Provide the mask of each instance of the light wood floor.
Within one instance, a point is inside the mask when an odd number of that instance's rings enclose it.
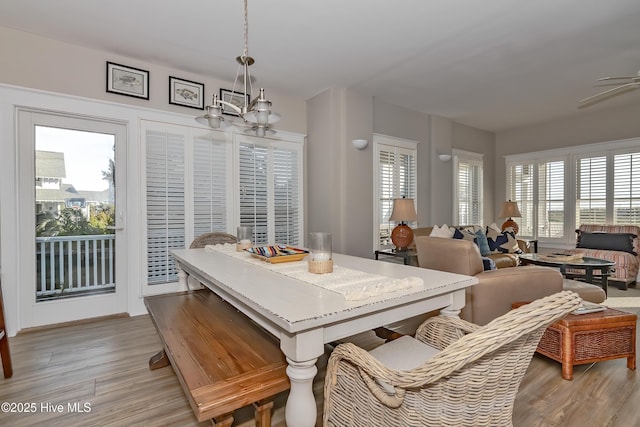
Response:
[[[0,402],[8,402],[35,407],[35,413],[13,413],[0,411],[0,425],[15,426],[63,425],[68,426],[197,426],[210,424],[197,422],[170,367],[149,371],[147,363],[149,358],[160,349],[160,342],[148,316],[128,317],[21,334],[10,339],[14,371],[12,379],[0,379]],[[638,373],[626,369],[626,358],[576,367],[573,381],[562,380],[558,363],[537,355],[533,359],[522,385],[516,402],[513,421],[515,426],[616,426],[623,427],[640,425],[640,390]],[[273,426],[283,426],[284,395],[276,400]],[[237,426],[253,426],[252,410],[236,413]],[[321,365],[315,385],[316,396],[321,394],[323,370]],[[73,406],[84,408],[85,412],[73,412]],[[62,412],[52,412],[56,405],[62,405]],[[319,401],[319,419],[322,412]]]

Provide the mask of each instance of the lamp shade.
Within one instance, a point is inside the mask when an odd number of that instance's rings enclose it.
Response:
[[[503,218],[520,217],[522,216],[519,210],[517,203],[510,200],[505,202],[499,216],[499,218]]]
[[[404,221],[415,221],[417,217],[413,199],[403,198],[395,198],[394,201],[392,213],[389,219],[391,221],[399,222]]]
[[[394,199],[393,210],[389,219],[390,221],[401,222],[393,230],[391,234],[391,239],[397,250],[406,250],[413,240],[413,230],[403,222],[408,221],[415,221],[417,217],[413,199],[402,198]]]
[[[503,223],[502,227],[502,231],[509,229],[511,229],[515,235],[519,232],[519,227],[517,223],[511,219],[514,217],[522,217],[516,202],[510,201],[505,202],[499,216],[501,218],[507,218],[507,220]]]

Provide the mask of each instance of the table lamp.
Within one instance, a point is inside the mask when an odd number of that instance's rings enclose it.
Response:
[[[507,220],[503,223],[502,227],[502,231],[510,227],[512,228],[515,234],[517,234],[519,230],[519,226],[511,217],[522,217],[517,204],[518,203],[510,200],[504,203],[502,210],[499,216],[501,218],[507,218]]]
[[[390,221],[401,222],[393,230],[391,234],[391,239],[397,250],[406,250],[413,240],[414,235],[412,230],[409,226],[405,224],[405,221],[415,221],[417,217],[413,199],[403,198],[396,198],[394,200],[392,213],[389,219]]]

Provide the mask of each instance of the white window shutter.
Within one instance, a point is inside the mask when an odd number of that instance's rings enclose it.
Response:
[[[227,193],[229,184],[227,157],[229,146],[224,139],[211,139],[196,137],[193,142],[193,223],[194,237],[211,232],[227,232]]]
[[[613,220],[615,224],[640,224],[640,151],[634,153],[614,154],[614,198],[613,202],[614,208]]]
[[[552,161],[538,164],[538,236],[552,238],[560,238],[564,237],[565,207],[564,187],[565,189],[565,162],[561,160],[559,161]]]
[[[168,252],[173,249],[184,248],[185,239],[184,146],[184,135],[166,132],[147,130],[146,135],[146,199],[147,221],[147,269],[148,285],[177,281],[177,273],[174,261]]]
[[[413,148],[408,148],[406,143],[397,145],[375,142],[376,149],[377,191],[376,199],[374,201],[379,223],[376,232],[376,249],[391,246],[390,236],[393,226],[389,222],[393,207],[393,199],[402,197],[411,198],[416,202],[417,182],[416,162],[417,150]],[[416,222],[411,222],[409,226],[414,227]]]
[[[279,244],[298,245],[302,243],[303,222],[302,193],[302,149],[301,145],[264,140],[257,141],[253,139],[243,138],[238,145],[239,205],[240,225],[253,226],[254,242],[258,244]]]
[[[607,158],[605,154],[597,156],[578,159],[576,164],[577,174],[576,220],[576,228],[583,224],[606,224],[607,220],[606,210],[607,200]]]

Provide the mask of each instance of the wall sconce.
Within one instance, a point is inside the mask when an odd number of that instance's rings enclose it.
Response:
[[[368,145],[368,140],[366,139],[355,139],[351,141],[353,142],[352,143],[355,148],[359,150],[364,150]]]
[[[439,154],[438,157],[441,162],[449,162],[447,161],[451,160],[451,157],[453,157],[449,154]]]

